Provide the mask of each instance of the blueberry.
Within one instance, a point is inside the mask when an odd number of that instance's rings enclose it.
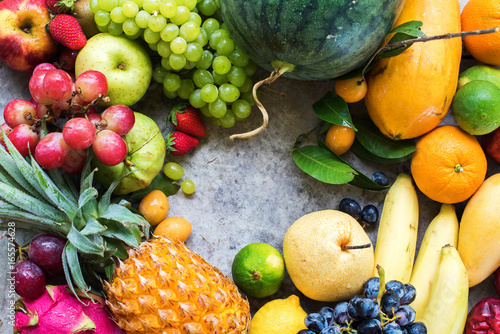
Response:
[[[334,325],[330,326],[328,326],[323,329],[319,334],[342,334],[342,332],[338,326]]]
[[[365,282],[364,287],[364,295],[366,298],[377,299],[379,290],[380,283],[380,279],[377,277],[372,277]]]
[[[395,280],[390,280],[392,281],[388,281],[385,285],[385,289],[388,291],[391,291],[397,294],[399,298],[402,298],[403,297],[405,292],[404,288],[404,284],[402,282]]]
[[[323,316],[324,320],[325,318],[325,323],[327,326],[331,326],[333,324],[334,320],[334,312],[333,308],[324,306],[320,309],[318,313]]]
[[[400,303],[402,305],[406,305],[410,304],[415,300],[416,296],[416,290],[414,286],[408,283],[404,284],[404,294],[402,298],[401,296]]]
[[[388,186],[389,184],[389,180],[387,176],[384,173],[380,172],[376,172],[371,176],[371,180],[376,183],[382,186]]]
[[[365,319],[370,319],[375,318],[379,315],[379,311],[380,309],[378,304],[376,300],[368,298],[363,298],[354,304],[356,312],[360,319],[364,320]]]
[[[400,299],[396,293],[392,291],[386,291],[383,295],[382,297],[380,306],[383,313],[384,312],[387,316],[391,317],[394,315],[394,311],[398,309],[400,306]]]
[[[377,208],[373,205],[369,204],[364,207],[363,208],[361,212],[360,222],[365,224],[369,226],[376,224],[379,218],[379,212]]]
[[[349,316],[348,313],[348,302],[343,301],[335,305],[333,314],[335,323],[339,324],[340,325],[347,325],[348,322],[352,320]]]
[[[416,317],[416,313],[412,307],[408,305],[402,305],[401,307],[396,310],[395,315],[397,317],[395,321],[397,323],[402,327],[410,325],[414,322]]]
[[[354,219],[359,220],[361,217],[361,207],[359,203],[353,199],[349,198],[345,198],[340,201],[339,206],[339,211],[345,212],[346,213],[352,216]]]
[[[357,331],[358,334],[381,334],[382,332],[382,328],[380,320],[376,319],[370,319],[364,321],[358,326]]]
[[[306,327],[311,330],[317,333],[319,333],[325,327],[325,320],[321,314],[317,313],[310,313],[305,317],[304,322]]]
[[[421,322],[414,322],[414,323],[406,327],[408,334],[427,334],[427,329],[425,325]]]

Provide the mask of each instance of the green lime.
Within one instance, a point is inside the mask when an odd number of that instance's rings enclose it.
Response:
[[[457,91],[452,103],[452,112],[458,126],[471,135],[483,135],[491,132],[500,126],[500,88],[488,81],[480,80],[473,80],[466,84]]]
[[[458,84],[459,90],[463,86],[471,81],[477,80],[481,80],[488,81],[494,84],[500,88],[500,69],[492,66],[482,64],[480,65],[476,65],[471,67],[460,73]]]
[[[262,243],[251,243],[240,250],[236,255],[232,264],[232,276],[235,283],[240,289],[244,293],[252,297],[261,298],[269,296],[275,293],[280,287],[284,278],[285,272],[285,266],[283,258],[280,252],[275,248],[268,244]]]

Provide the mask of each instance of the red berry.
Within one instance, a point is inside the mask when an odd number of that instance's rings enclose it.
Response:
[[[34,106],[30,102],[20,99],[16,99],[11,101],[5,106],[4,111],[4,119],[7,124],[10,128],[14,128],[20,124],[24,124],[33,125],[35,122],[36,114],[36,110]]]
[[[43,167],[47,169],[53,169],[61,167],[64,163],[70,153],[71,149],[64,141],[62,133],[58,132],[51,132],[46,135],[40,140],[35,149],[34,157],[38,164]]]
[[[176,106],[175,106],[169,116],[175,129],[177,130],[193,136],[202,137],[206,135],[207,133],[202,121],[200,115],[196,109],[189,105],[181,104]]]
[[[82,150],[87,148],[91,146],[96,136],[96,129],[93,123],[85,118],[81,117],[77,117],[71,119],[67,121],[63,128],[62,132],[64,140],[72,149],[77,150]]]
[[[182,132],[178,131],[174,131],[168,135],[166,139],[167,145],[167,151],[174,155],[184,155],[189,151],[197,146],[199,142],[198,139]]]
[[[106,121],[106,129],[115,132],[120,135],[125,135],[131,130],[135,123],[135,115],[133,111],[130,107],[123,105],[114,105],[107,108],[101,115],[102,119]]]
[[[127,147],[125,142],[121,136],[110,130],[102,130],[97,134],[93,145],[92,146],[94,152],[98,160],[104,164],[104,165],[111,166],[117,165],[125,159],[127,154]]]
[[[31,154],[34,154],[36,146],[39,141],[39,137],[38,133],[33,130],[29,125],[25,124],[20,124],[13,129],[8,135],[9,139],[23,157],[28,156],[31,150]]]
[[[83,48],[86,44],[87,40],[85,36],[79,23],[76,18],[70,15],[66,14],[58,14],[49,22],[48,26],[50,33],[55,40],[64,46],[70,49],[77,50]]]

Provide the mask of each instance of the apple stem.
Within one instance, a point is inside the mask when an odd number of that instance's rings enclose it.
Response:
[[[342,250],[347,250],[360,249],[369,248],[371,245],[371,243],[368,243],[368,244],[352,246],[344,246],[343,245]]]

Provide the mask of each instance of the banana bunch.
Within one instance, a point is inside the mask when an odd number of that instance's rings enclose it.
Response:
[[[459,222],[455,210],[455,206],[450,204],[442,204],[440,211],[432,221],[427,228],[418,253],[411,276],[410,282],[416,289],[417,293],[416,298],[411,305],[416,312],[418,320],[420,319],[428,302],[431,289],[439,265],[442,247],[446,245],[450,245],[456,248],[458,240]]]
[[[426,325],[428,334],[462,334],[465,326],[468,310],[468,303],[469,283],[466,269],[455,247],[448,245],[441,248],[440,260],[436,275],[430,291],[428,302],[420,320]],[[417,290],[417,296],[420,291]]]
[[[413,265],[416,247],[419,215],[419,208],[417,195],[410,176],[406,174],[400,173],[386,195],[384,202],[379,225],[375,250],[375,263],[384,268],[385,272],[386,281],[393,280],[397,280],[405,283],[409,283]],[[373,276],[379,276],[376,267],[373,272]]]

